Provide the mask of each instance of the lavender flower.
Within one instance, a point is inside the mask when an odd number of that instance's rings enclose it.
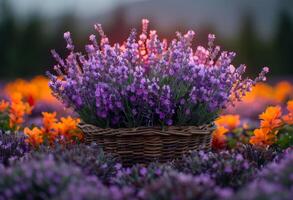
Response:
[[[23,156],[30,151],[29,145],[25,143],[25,138],[21,136],[17,136],[17,135],[11,133],[9,134],[4,133],[0,133],[0,163],[4,165],[9,165],[10,162],[18,159]]]
[[[11,199],[19,199],[23,200],[30,199],[70,199],[74,200],[91,199],[100,199],[119,200],[134,199],[134,191],[130,188],[120,188],[113,186],[106,187],[98,180],[96,176],[86,176],[81,169],[74,165],[60,161],[56,162],[52,154],[48,154],[42,158],[26,160],[11,167],[5,168],[2,167],[0,171],[0,200]]]
[[[276,152],[269,150],[265,152],[249,146],[236,150],[214,152],[194,151],[182,158],[182,160],[177,160],[163,164],[153,163],[147,166],[137,165],[130,168],[124,168],[110,155],[106,155],[94,145],[86,146],[81,144],[74,146],[54,146],[56,148],[42,147],[37,151],[32,151],[21,158],[5,167],[0,164],[0,199],[51,199],[55,200],[70,199],[76,200],[87,199],[104,199],[115,200],[138,199],[201,199],[205,200],[212,199],[246,199],[250,200],[265,199],[292,199],[292,163],[293,159],[292,148],[275,157]],[[10,140],[18,143],[17,137],[13,136]],[[257,157],[261,158],[259,163]],[[230,188],[222,188],[228,186]]]
[[[55,96],[61,100],[65,105],[73,108],[85,122],[94,124],[100,127],[127,127],[169,125],[198,125],[210,123],[217,117],[218,112],[234,101],[238,101],[258,81],[264,81],[269,68],[265,68],[255,80],[243,77],[246,67],[242,65],[236,69],[231,63],[235,56],[235,52],[220,52],[220,46],[214,46],[215,35],[210,34],[208,38],[208,49],[200,46],[194,49],[191,46],[195,33],[189,30],[186,34],[176,33],[177,37],[168,44],[165,40],[161,41],[155,31],[148,32],[149,21],[145,19],[142,22],[142,31],[137,41],[136,31],[132,30],[127,40],[121,45],[117,44],[111,45],[100,24],[94,25],[101,38],[99,45],[94,34],[89,37],[90,44],[86,45],[86,55],[76,52],[69,32],[64,33],[64,37],[67,43],[67,48],[70,52],[67,58],[63,59],[53,50],[52,54],[58,63],[54,66],[57,76],[47,72],[50,79],[50,86]]]
[[[292,189],[293,181],[293,167],[292,169],[293,163],[293,152],[292,150],[284,154],[283,157],[279,162],[273,162],[269,164],[259,173],[258,178],[262,180],[265,180],[272,183],[281,185],[283,187],[287,188],[288,190]]]
[[[77,166],[81,169],[84,174],[89,175],[94,175],[98,177],[103,183],[108,184],[112,178],[112,177],[116,175],[118,169],[117,167],[119,164],[118,160],[110,154],[105,154],[101,149],[96,146],[98,145],[93,144],[89,146],[83,144],[75,145],[69,145],[65,147],[55,144],[54,148],[44,146],[40,147],[37,152],[32,152],[31,154],[26,156],[26,160],[35,159],[41,159],[41,160],[49,154],[52,155],[53,159],[57,162],[65,162],[68,164]]]
[[[55,198],[57,200],[69,200],[67,199],[74,200],[95,200],[99,199],[112,200],[131,200],[138,199],[135,196],[134,191],[130,188],[121,188],[121,189],[115,186],[111,186],[107,187],[103,185],[94,177],[87,177],[83,180],[76,180],[72,181],[69,185],[62,193],[62,194]]]
[[[112,183],[121,187],[126,187],[124,186],[130,187],[130,186],[135,188],[138,189],[142,188],[146,185],[150,184],[151,183],[160,177],[164,174],[169,172],[172,171],[171,166],[167,164],[166,165],[157,163],[151,163],[147,166],[137,165],[130,168],[123,168],[119,169],[117,174],[113,177],[112,182]]]
[[[283,159],[273,162],[269,164],[258,173],[257,179],[242,189],[238,192],[231,199],[255,200],[262,199],[274,200],[278,199],[287,200],[292,199],[293,192],[292,188],[293,182],[293,171],[292,167],[293,163],[293,154],[292,150],[283,155]]]
[[[174,163],[174,168],[179,171],[182,172],[195,175],[205,174],[209,174],[212,179],[220,186],[227,186],[232,187],[236,189],[240,187],[247,182],[253,179],[253,176],[257,170],[256,166],[252,163],[247,160],[240,154],[236,152],[230,151],[222,151],[215,153],[211,152],[197,151],[193,151],[190,155],[184,156],[182,160],[179,160]]]
[[[79,169],[74,166],[63,163],[58,164],[54,161],[52,156],[48,155],[45,159],[41,160],[30,160],[14,166],[6,168],[0,170],[0,200],[11,199],[50,199],[59,195],[69,185],[71,181],[76,180],[82,180],[85,178]]]
[[[292,199],[293,191],[289,191],[287,190],[283,187],[277,184],[261,180],[257,182],[253,182],[238,192],[233,196],[229,199],[232,200],[236,199],[239,200],[263,200],[261,199],[270,200],[290,200]]]
[[[232,195],[232,191],[228,189],[224,189],[217,187],[213,181],[209,177],[205,175],[194,177],[193,176],[180,173],[176,173],[174,172],[161,177],[160,179],[145,187],[143,191],[139,194],[142,199],[163,200],[176,199],[181,200],[185,200],[198,199],[206,200],[213,199],[213,200],[220,199],[226,199]]]
[[[278,152],[273,148],[268,149],[260,148],[256,146],[252,146],[252,145],[247,144],[245,145],[241,145],[236,148],[235,151],[240,154],[247,160],[252,163],[253,163],[259,168],[261,168],[267,164],[271,162],[279,155],[280,155],[280,152]]]

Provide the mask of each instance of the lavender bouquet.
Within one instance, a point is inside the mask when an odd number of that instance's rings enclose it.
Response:
[[[209,34],[208,38],[208,49],[201,46],[192,49],[192,43],[195,33],[191,30],[184,34],[177,32],[175,38],[168,44],[166,40],[160,40],[155,30],[148,32],[149,20],[142,19],[142,33],[137,37],[136,30],[132,30],[126,41],[122,44],[111,45],[100,24],[94,25],[101,38],[99,45],[94,34],[89,37],[90,43],[85,46],[86,55],[76,51],[69,31],[63,34],[67,44],[67,48],[70,52],[67,58],[63,60],[53,49],[52,53],[58,64],[54,66],[55,75],[48,72],[50,80],[50,86],[55,96],[61,100],[65,105],[73,108],[80,116],[84,122],[104,128],[109,127],[114,128],[148,126],[176,126],[209,124],[217,117],[219,112],[229,104],[240,99],[256,82],[265,80],[265,74],[269,71],[266,66],[256,79],[242,78],[247,66],[241,65],[236,69],[231,63],[236,54],[234,52],[220,51],[220,46],[214,46],[215,35]]]

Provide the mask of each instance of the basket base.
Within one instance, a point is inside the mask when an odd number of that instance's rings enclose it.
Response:
[[[184,154],[194,150],[205,149],[211,149],[211,138],[214,127],[208,125],[200,127],[188,126],[190,127],[169,127],[163,131],[160,127],[140,127],[136,128],[104,129],[88,124],[84,124],[80,123],[79,128],[85,133],[85,142],[88,144],[95,143],[102,147],[105,152],[118,156],[124,166],[130,166],[136,164],[147,164],[154,161],[161,162],[165,162],[180,158]]]
[[[142,164],[146,165],[152,162],[157,162],[164,163],[176,159],[180,159],[182,155],[194,150],[204,149],[209,151],[211,148],[211,135],[207,135],[204,137],[197,138],[175,137],[176,138],[170,137],[163,138],[149,137],[145,137],[145,141],[137,138],[121,138],[117,139],[105,138],[99,138],[94,139],[86,138],[86,144],[97,143],[105,152],[110,153],[118,157],[121,161],[123,165],[127,167],[131,166],[135,164]],[[163,141],[159,143],[157,141]]]

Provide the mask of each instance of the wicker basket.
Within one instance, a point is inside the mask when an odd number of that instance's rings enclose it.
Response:
[[[174,126],[168,127],[164,130],[160,127],[148,127],[126,128],[113,129],[111,128],[101,128],[88,124],[81,123],[77,126],[85,133],[85,142],[88,144],[94,142],[102,146],[105,152],[108,152],[113,154],[119,156],[124,166],[130,166],[136,163],[146,164],[153,161],[165,162],[179,157],[191,150],[195,150],[201,148],[210,149],[211,145],[211,136],[214,129],[213,125],[198,126],[200,127],[192,126],[186,126],[180,127]]]

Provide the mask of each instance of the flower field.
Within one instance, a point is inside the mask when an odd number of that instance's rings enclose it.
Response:
[[[265,66],[255,79],[246,78],[244,74],[246,65],[235,67],[231,64],[236,53],[221,51],[219,46],[214,45],[215,37],[212,33],[208,35],[208,48],[200,46],[194,49],[191,44],[195,33],[189,30],[186,34],[177,33],[175,39],[168,43],[164,40],[160,40],[155,30],[148,31],[149,21],[145,19],[142,22],[142,33],[137,36],[136,31],[132,30],[127,40],[121,45],[117,44],[111,45],[101,26],[94,25],[101,39],[99,44],[95,35],[90,35],[85,55],[76,51],[70,32],[63,33],[70,54],[64,59],[53,49],[52,54],[57,63],[46,77],[41,75],[28,80],[20,79],[3,83],[0,89],[0,199],[53,199],[92,200],[96,199],[115,200],[133,199],[152,200],[170,199],[175,200],[195,199],[212,200],[234,200],[293,199],[293,84],[284,80],[272,85],[264,82],[269,69]],[[105,130],[122,130],[140,127],[160,127],[164,130],[170,127],[199,127],[209,125],[214,127],[211,140],[211,148],[205,148],[208,144],[203,143],[201,148],[185,152],[180,158],[170,159],[166,162],[153,161],[147,164],[137,164],[126,167],[120,157],[104,150],[99,143],[88,144],[86,134],[78,127],[81,122],[94,125]]]

